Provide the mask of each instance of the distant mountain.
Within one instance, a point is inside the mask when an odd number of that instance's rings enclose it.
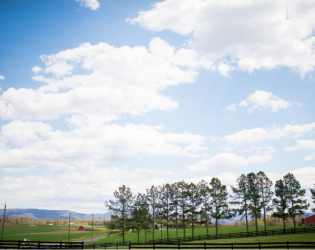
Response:
[[[74,219],[92,219],[92,214],[87,214],[79,213],[67,210],[55,210],[33,209],[7,209],[6,212],[6,217],[27,217],[35,219],[60,219],[64,218],[65,219],[69,218],[69,212],[71,212],[71,218]],[[112,212],[108,212],[106,213],[98,213],[94,214],[94,219],[97,220],[110,220]],[[2,217],[3,215],[4,209],[0,209],[0,216]]]

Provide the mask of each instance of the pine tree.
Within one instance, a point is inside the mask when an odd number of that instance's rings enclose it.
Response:
[[[170,216],[174,221],[175,222],[176,234],[176,238],[178,238],[178,225],[179,207],[179,200],[178,202],[179,197],[177,183],[173,183],[172,185],[171,183],[170,196],[170,204],[172,207],[171,213]]]
[[[210,194],[211,198],[210,207],[210,211],[211,217],[215,219],[216,233],[216,237],[218,234],[218,220],[223,219],[228,219],[233,217],[233,215],[230,210],[228,204],[228,193],[225,185],[222,185],[220,180],[217,178],[213,177],[209,184],[210,184]]]
[[[251,217],[255,219],[255,221],[256,233],[258,230],[258,220],[261,216],[261,209],[262,209],[260,192],[259,187],[258,179],[255,173],[251,173],[247,174],[248,191],[249,199],[250,202],[248,207],[250,212]]]
[[[233,205],[237,205],[241,206],[237,209],[234,209],[237,214],[242,216],[241,219],[245,218],[247,233],[249,233],[248,219],[249,207],[249,194],[247,176],[243,174],[238,177],[237,182],[237,187],[235,187],[231,185],[231,187],[233,194],[234,195],[230,197],[234,200],[231,202],[229,202]]]
[[[184,181],[179,181],[181,182],[177,182],[178,198],[178,204],[180,209],[179,212],[182,220],[183,226],[183,231],[184,241],[186,238],[186,224],[188,208],[188,202],[187,198],[188,194],[188,183],[187,183]]]
[[[197,221],[198,217],[200,214],[199,207],[201,203],[202,202],[199,188],[196,184],[192,183],[191,182],[188,186],[188,192],[187,194],[189,202],[188,207],[188,216],[187,214],[188,219],[191,224],[192,232],[192,237],[194,237],[194,231]]]
[[[310,189],[312,195],[311,198],[313,201],[314,204],[315,202],[315,187],[314,189]],[[315,212],[315,208],[314,209],[313,207],[312,212]],[[315,186],[315,185],[314,184],[314,186]]]
[[[138,244],[140,242],[140,238],[139,237],[141,230],[145,229],[145,239],[146,237],[146,231],[148,224],[149,219],[150,221],[149,207],[148,198],[145,194],[138,193],[137,197],[135,199],[131,210],[130,227],[134,233],[137,233]]]
[[[109,208],[109,210],[114,212],[114,213],[111,217],[111,221],[109,224],[109,229],[111,234],[114,230],[118,230],[118,234],[123,238],[123,242],[125,242],[125,234],[128,229],[128,224],[134,198],[130,189],[130,188],[124,185],[120,187],[119,186],[118,192],[116,189],[113,194],[116,199],[115,201],[113,200],[105,201],[105,206]]]
[[[206,227],[207,237],[209,234],[209,219],[210,201],[210,191],[209,184],[205,181],[203,180],[198,183],[199,190],[200,188],[201,202],[202,206],[201,208],[201,212],[200,216],[202,221],[204,220]]]
[[[284,228],[284,232],[286,229],[286,220],[289,216],[288,212],[287,211],[289,207],[287,196],[288,192],[287,188],[285,185],[284,181],[280,179],[281,180],[277,180],[275,184],[275,195],[276,197],[272,200],[274,205],[277,211],[272,213],[272,217],[278,218],[282,219]]]
[[[272,207],[271,203],[273,195],[273,193],[271,189],[273,184],[269,179],[264,172],[260,171],[261,172],[258,172],[256,176],[257,178],[259,189],[261,200],[261,206],[263,210],[264,227],[265,231],[267,230],[266,215],[266,213],[272,211]]]
[[[287,198],[290,205],[289,210],[290,217],[293,219],[294,227],[295,230],[296,228],[296,215],[301,214],[303,214],[305,211],[309,206],[306,199],[302,199],[305,195],[306,191],[305,189],[301,189],[301,186],[292,173],[287,173],[283,178],[283,180],[286,186],[287,190]]]

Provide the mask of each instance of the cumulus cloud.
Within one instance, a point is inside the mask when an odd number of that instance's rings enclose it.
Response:
[[[96,166],[105,162],[112,161],[128,161],[137,160],[145,156],[164,155],[195,157],[205,149],[201,146],[205,138],[202,136],[185,133],[181,134],[167,133],[161,133],[161,127],[155,127],[144,125],[139,125],[127,124],[127,126],[94,124],[82,125],[81,126],[69,131],[54,130],[47,124],[39,122],[19,121],[13,121],[1,127],[0,146],[0,151],[1,155],[0,168],[6,171],[24,170],[40,166],[47,166],[54,170],[67,169],[84,169],[91,166]]]
[[[6,78],[2,75],[0,75],[0,80],[4,80]]]
[[[313,49],[315,41],[314,32],[315,22],[313,15],[315,8],[315,1],[307,0],[302,2],[298,1],[254,1],[237,1],[229,0],[225,1],[181,0],[166,0],[154,4],[151,10],[139,12],[137,17],[127,20],[133,24],[138,24],[147,29],[155,31],[170,30],[179,34],[191,37],[190,44],[198,50],[200,54],[210,56],[219,65],[223,63],[240,70],[251,72],[256,69],[273,69],[280,66],[284,66],[298,70],[302,75],[313,70],[315,63],[315,53]],[[228,66],[217,67],[223,75],[228,75]]]
[[[315,130],[315,123],[310,124],[298,125],[287,125],[283,127],[271,127],[264,129],[263,128],[245,129],[230,135],[227,135],[220,139],[224,140],[223,141],[236,146],[243,144],[248,144],[259,143],[268,140],[272,140],[290,136],[294,136],[297,134],[302,134],[310,132]]]
[[[37,65],[33,67],[32,70],[35,74],[40,73],[38,72],[42,71],[42,68]]]
[[[276,112],[280,110],[281,109],[285,109],[292,105],[291,104],[291,103],[279,98],[279,97],[270,92],[263,91],[257,90],[246,99],[239,103],[239,106],[250,106],[251,110],[256,109],[260,107],[270,107],[272,110],[272,112]]]
[[[177,50],[158,37],[150,41],[149,48],[139,46],[133,47],[124,46],[119,48],[103,43],[93,45],[86,43],[76,48],[63,51],[56,54],[40,56],[46,67],[43,72],[49,75],[34,75],[33,80],[44,83],[39,89],[9,88],[0,96],[0,117],[4,119],[55,119],[65,116],[74,116],[72,120],[86,120],[90,117],[98,116],[105,121],[116,120],[123,112],[133,115],[142,115],[149,111],[156,109],[168,111],[178,107],[177,103],[160,93],[168,86],[194,82],[198,74],[197,68],[204,64],[206,68],[211,66],[203,63],[203,59],[198,58],[192,49],[181,49]],[[74,74],[74,69],[81,73]]]
[[[75,1],[80,1],[83,6],[87,8],[90,8],[92,10],[98,10],[96,9],[100,8],[100,3],[96,0],[77,0]]]
[[[232,111],[236,110],[236,104],[234,103],[229,105],[222,111]]]
[[[292,147],[286,147],[285,150],[288,151],[302,150],[313,151],[313,153],[312,154],[305,157],[304,160],[311,160],[315,159],[315,140],[297,140],[296,143],[296,145]]]
[[[269,154],[261,155],[257,155],[251,156],[247,158],[243,156],[239,156],[233,153],[221,153],[209,159],[205,160],[203,160],[195,164],[188,167],[189,171],[207,170],[212,169],[216,169],[235,168],[247,166],[247,165],[252,164],[266,162],[272,159],[272,156]]]

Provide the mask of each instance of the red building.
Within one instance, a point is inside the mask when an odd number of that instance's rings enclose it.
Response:
[[[315,214],[304,218],[302,218],[302,225],[315,225]]]
[[[78,229],[79,230],[83,230],[84,232],[85,228],[85,227],[81,225]]]

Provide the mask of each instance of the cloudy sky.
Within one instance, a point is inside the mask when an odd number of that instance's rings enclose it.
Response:
[[[214,176],[219,177],[224,184],[231,185],[241,173],[264,171],[274,181],[291,171],[307,190],[315,184],[315,71],[315,1],[252,1],[216,0],[115,1],[82,0],[78,1],[0,1],[0,127],[0,203],[10,208],[68,209],[87,213],[106,212],[103,202],[111,198],[113,191],[123,184],[129,186],[135,192],[144,192],[149,186],[182,180],[191,181],[209,180]]]

